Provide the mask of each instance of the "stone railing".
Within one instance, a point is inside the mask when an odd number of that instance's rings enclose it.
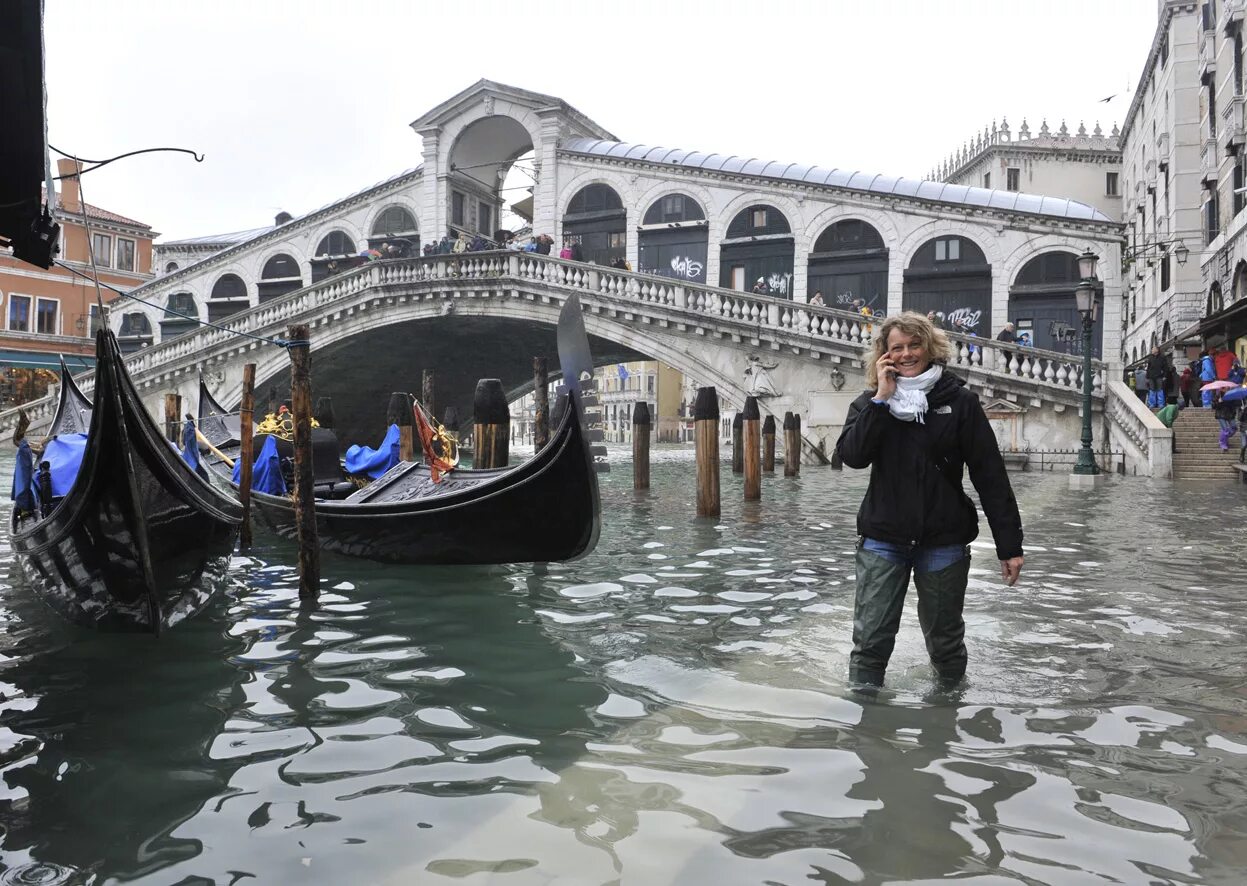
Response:
[[[521,289],[528,285],[583,294],[586,302],[632,310],[649,306],[656,312],[689,323],[705,322],[738,327],[741,333],[781,335],[791,344],[819,351],[821,345],[836,346],[862,359],[882,318],[777,298],[570,261],[537,254],[500,251],[376,261],[231,316],[219,328],[205,327],[127,356],[125,363],[132,376],[148,378],[192,364],[239,344],[239,336],[270,340],[284,336],[290,323],[308,320],[369,293],[379,296],[426,284],[458,289],[477,280],[488,286]],[[1077,356],[951,333],[955,364],[984,373],[982,377],[1009,376],[1025,382],[1033,389],[1061,391],[1068,395],[1082,389],[1082,360]],[[1095,360],[1093,392],[1103,397],[1105,372],[1101,361]],[[85,392],[92,388],[92,373],[77,377]],[[6,426],[9,413],[0,413],[0,427]]]
[[[1110,426],[1110,433],[1121,437],[1138,451],[1138,458],[1148,466],[1146,471],[1139,472],[1158,478],[1172,477],[1173,431],[1165,426],[1138,398],[1134,391],[1123,381],[1115,380],[1109,383],[1105,403],[1105,413]]]

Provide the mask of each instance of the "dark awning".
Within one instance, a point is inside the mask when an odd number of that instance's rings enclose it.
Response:
[[[1240,299],[1238,302],[1209,317],[1204,318],[1181,332],[1173,341],[1179,343],[1198,338],[1206,337],[1209,333],[1226,331],[1228,327],[1238,324],[1247,325],[1247,299]]]
[[[31,351],[8,348],[0,348],[0,368],[46,369],[59,372],[60,368],[59,353],[44,351]],[[65,356],[66,363],[72,372],[84,371],[94,369],[95,363],[95,356],[70,354]]]

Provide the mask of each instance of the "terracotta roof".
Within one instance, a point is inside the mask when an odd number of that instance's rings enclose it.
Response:
[[[151,225],[129,218],[94,205],[87,203],[86,207],[88,216],[93,219],[97,219],[142,229],[151,230]],[[82,213],[76,204],[72,207],[67,207],[63,204],[58,204],[58,209],[72,215]],[[41,195],[46,203],[46,189],[42,189]]]

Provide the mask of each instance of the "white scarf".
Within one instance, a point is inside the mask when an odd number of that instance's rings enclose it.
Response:
[[[901,420],[924,423],[924,416],[928,408],[927,394],[941,377],[943,367],[939,364],[932,364],[926,371],[915,377],[910,378],[897,376],[896,380],[897,390],[887,402],[892,415]]]

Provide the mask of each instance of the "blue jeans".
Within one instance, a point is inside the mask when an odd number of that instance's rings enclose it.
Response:
[[[949,545],[914,547],[863,537],[862,547],[897,565],[909,566],[916,572],[922,573],[939,571],[958,562],[967,555],[966,545]]]
[[[1158,388],[1154,387],[1148,390],[1147,403],[1148,408],[1164,408],[1166,398],[1163,388]]]

